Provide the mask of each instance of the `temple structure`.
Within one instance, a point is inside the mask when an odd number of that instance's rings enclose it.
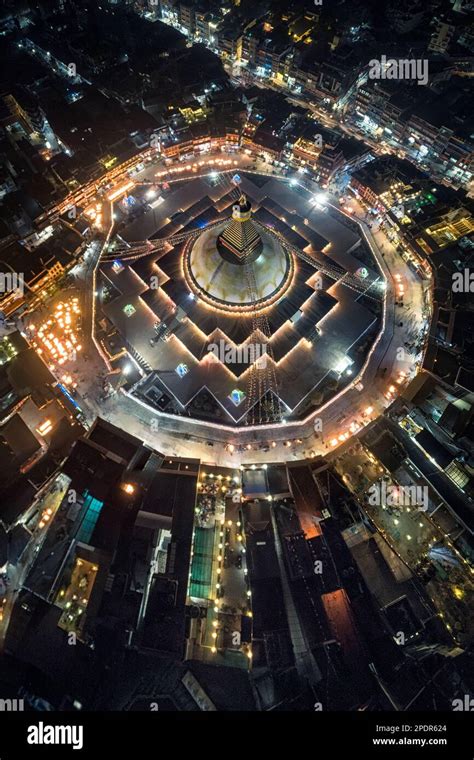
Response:
[[[250,263],[256,260],[263,251],[263,243],[261,237],[251,217],[251,204],[243,193],[238,202],[233,207],[231,221],[217,238],[217,248],[221,256],[230,263],[240,265]]]

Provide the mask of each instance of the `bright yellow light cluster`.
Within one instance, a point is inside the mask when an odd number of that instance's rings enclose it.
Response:
[[[56,307],[53,314],[37,328],[33,323],[28,326],[28,330],[32,338],[32,343],[39,355],[44,355],[51,369],[55,369],[55,365],[62,365],[67,361],[75,361],[76,353],[82,350],[82,346],[79,341],[77,324],[80,313],[79,301],[78,297],[74,297],[65,302],[61,301]],[[70,375],[64,375],[63,380],[68,384],[72,384],[72,379]]]
[[[99,201],[90,207],[85,211],[85,215],[93,222],[93,227],[99,230],[103,229],[102,228],[103,215],[102,212],[102,205]]]
[[[218,167],[237,165],[237,161],[229,159],[210,159],[180,166],[170,167],[164,170],[155,173],[155,177],[162,177],[169,174],[177,174],[182,173],[190,169],[194,172],[197,172],[199,167],[207,166],[220,166]]]
[[[111,191],[107,197],[109,201],[113,201],[124,195],[133,188],[135,183],[131,179],[129,181],[115,188]]]
[[[51,508],[47,508],[42,514],[42,516],[40,521],[37,526],[41,529],[49,522],[52,516],[52,514],[53,510]]]

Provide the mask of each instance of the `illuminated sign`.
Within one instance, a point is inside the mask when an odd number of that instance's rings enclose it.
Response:
[[[58,382],[57,386],[60,390],[77,410],[82,413],[82,410],[78,404],[65,387],[65,386]]]
[[[123,307],[123,311],[128,318],[129,316],[129,318],[135,314],[136,310],[134,306],[130,304],[128,304]]]
[[[232,391],[228,397],[236,407],[239,406],[246,397],[246,394],[242,391],[238,389],[237,389],[232,390]]]
[[[176,368],[175,370],[179,377],[182,378],[187,374],[189,370],[187,365],[183,363],[180,363]]]

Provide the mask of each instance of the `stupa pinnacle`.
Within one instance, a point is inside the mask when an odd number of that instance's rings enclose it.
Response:
[[[232,212],[232,219],[217,239],[217,248],[223,259],[234,264],[247,264],[256,260],[262,251],[263,245],[261,237],[251,218],[251,204],[243,193],[239,199],[238,203],[234,204]]]

